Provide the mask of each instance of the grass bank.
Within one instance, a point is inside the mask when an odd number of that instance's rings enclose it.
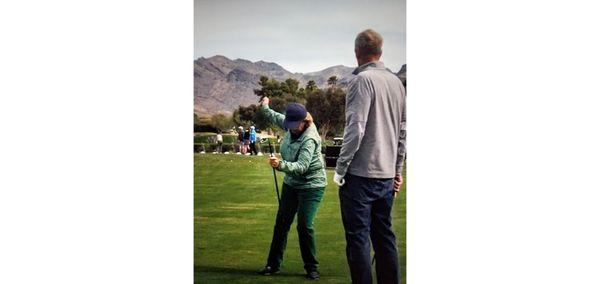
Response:
[[[304,272],[298,244],[296,229],[294,223],[290,232],[281,273],[270,277],[257,275],[256,271],[265,264],[271,239],[277,207],[277,202],[272,171],[266,162],[268,157],[229,155],[195,154],[194,161],[195,180],[194,185],[194,265],[195,283],[298,283],[311,282],[303,278]],[[345,242],[339,207],[338,188],[332,182],[333,171],[328,169],[328,185],[315,221],[315,228],[317,240],[317,251],[321,275],[320,283],[351,283],[345,255]],[[403,284],[405,279],[406,252],[405,235],[405,188],[396,199],[393,211],[393,226],[396,233]],[[277,178],[280,184],[284,177],[280,173]]]

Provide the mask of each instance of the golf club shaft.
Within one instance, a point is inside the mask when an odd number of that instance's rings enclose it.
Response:
[[[275,168],[273,168],[273,172],[275,183],[276,190],[279,206],[281,202],[278,187],[277,177],[276,173]],[[274,153],[272,144],[271,143],[269,139],[268,145],[269,143],[270,157],[274,157]]]
[[[280,200],[280,196],[278,188],[278,185],[276,173],[275,169],[273,167],[273,172],[274,176],[275,184],[277,195],[278,200],[279,204],[281,202]]]

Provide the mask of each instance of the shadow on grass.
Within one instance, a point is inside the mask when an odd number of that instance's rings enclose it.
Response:
[[[202,266],[201,266],[194,266],[194,274],[213,273],[224,275],[249,276],[262,276],[257,272],[260,270],[260,266],[255,269],[246,269],[227,267]],[[304,276],[304,274],[293,273],[285,272],[281,271],[274,276],[279,277],[293,277]]]

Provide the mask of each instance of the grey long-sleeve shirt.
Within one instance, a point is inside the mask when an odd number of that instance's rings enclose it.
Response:
[[[346,122],[342,147],[335,171],[340,175],[344,176],[348,173],[358,176],[370,178],[393,178],[397,173],[401,173],[404,161],[405,151],[405,101],[406,95],[405,90],[399,78],[389,70],[379,61],[373,61],[358,67],[354,72],[356,76],[351,83],[346,99]]]

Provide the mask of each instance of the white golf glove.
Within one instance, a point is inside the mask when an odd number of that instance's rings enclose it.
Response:
[[[343,186],[345,184],[345,180],[344,180],[343,176],[339,175],[336,171],[333,178],[334,183],[335,183],[339,186]]]

